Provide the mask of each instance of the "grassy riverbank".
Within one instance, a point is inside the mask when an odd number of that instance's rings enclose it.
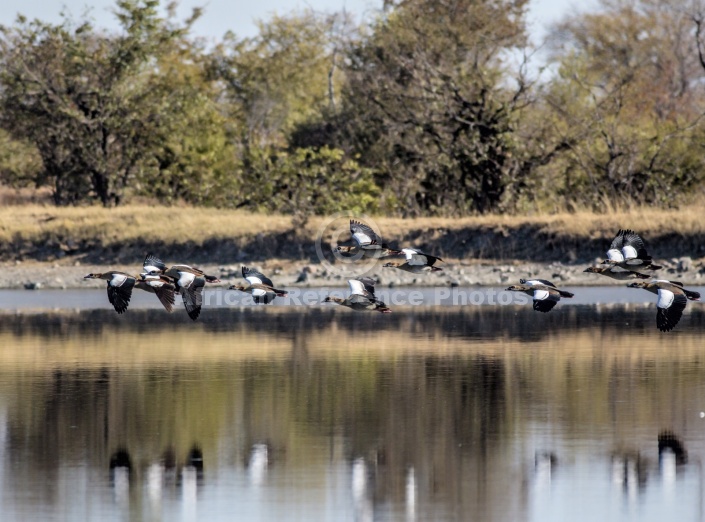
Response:
[[[337,219],[314,217],[302,228],[294,229],[289,216],[256,214],[234,210],[182,207],[128,206],[111,209],[96,207],[55,208],[51,206],[25,205],[0,208],[0,261],[54,261],[70,255],[91,263],[132,262],[149,250],[160,252],[165,258],[186,256],[194,262],[232,263],[245,258],[258,262],[275,257],[280,259],[317,261],[316,238],[322,236],[321,245],[324,250],[336,241],[335,233],[344,230],[348,216]],[[694,206],[679,210],[668,210],[641,208],[598,214],[583,212],[533,216],[507,216],[495,215],[461,218],[429,218],[407,219],[380,217],[368,218],[390,244],[398,246],[415,245],[448,259],[552,262],[586,262],[602,256],[615,232],[620,228],[633,228],[642,235],[655,258],[664,259],[687,256],[697,259],[705,257],[705,222],[702,207]],[[349,236],[340,235],[338,241],[349,241]]]

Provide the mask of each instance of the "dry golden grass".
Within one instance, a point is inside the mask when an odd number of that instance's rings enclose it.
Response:
[[[109,209],[97,206],[83,207],[57,207],[34,205],[7,206],[0,209],[0,241],[20,240],[31,241],[48,236],[69,237],[76,241],[84,239],[97,240],[105,245],[130,241],[141,238],[171,243],[190,241],[201,243],[209,239],[222,239],[247,236],[255,234],[284,231],[290,228],[291,218],[277,215],[267,216],[236,210],[221,210],[210,208],[193,208],[150,206],[127,206]]]
[[[21,241],[36,242],[48,237],[70,238],[75,241],[95,240],[104,245],[117,244],[143,238],[167,244],[189,242],[199,244],[211,239],[225,240],[251,237],[257,235],[282,233],[292,229],[291,217],[275,214],[266,215],[237,210],[203,208],[132,205],[109,209],[97,206],[60,208],[33,204],[0,207],[0,242]],[[705,234],[702,206],[693,205],[679,210],[668,210],[643,207],[617,210],[600,214],[585,211],[535,216],[501,215],[497,214],[462,218],[430,217],[409,219],[371,216],[372,220],[388,239],[401,237],[412,231],[478,229],[489,229],[506,235],[519,228],[528,227],[558,237],[589,238],[609,238],[620,228],[633,228],[646,237],[650,238],[673,234],[680,236]],[[312,238],[329,218],[313,217],[308,222],[305,233]]]

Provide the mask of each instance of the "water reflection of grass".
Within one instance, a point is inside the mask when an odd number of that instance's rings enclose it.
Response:
[[[705,321],[705,314],[696,309],[684,317],[678,331],[668,334],[659,333],[654,326],[655,308],[636,305],[626,305],[605,310],[598,307],[568,307],[550,316],[538,316],[527,307],[503,307],[496,310],[473,307],[455,311],[428,309],[387,319],[374,314],[358,314],[327,310],[315,310],[304,313],[287,309],[247,311],[213,310],[199,323],[186,323],[180,318],[153,311],[133,311],[130,316],[118,317],[110,311],[8,316],[0,316],[0,367],[52,370],[64,367],[144,367],[218,361],[235,361],[322,357],[387,359],[408,355],[454,356],[475,354],[512,359],[530,357],[538,360],[608,358],[621,361],[658,360],[689,360],[702,355],[701,328]]]

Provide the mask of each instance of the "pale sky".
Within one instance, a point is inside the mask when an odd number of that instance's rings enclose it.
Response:
[[[206,7],[204,14],[195,24],[193,30],[195,35],[218,41],[229,29],[241,37],[256,35],[255,19],[267,19],[273,13],[284,14],[295,9],[311,8],[323,11],[337,11],[344,8],[359,19],[362,15],[381,6],[383,0],[180,0],[178,12],[182,18],[188,17],[193,7],[200,6]],[[117,25],[110,9],[115,5],[114,0],[6,0],[0,12],[0,24],[12,26],[18,13],[52,23],[60,21],[60,12],[65,8],[77,19],[91,5],[90,12],[97,27],[115,28]],[[587,5],[595,4],[597,0],[530,0],[529,25],[535,39],[542,37],[548,25],[579,6],[581,10],[585,10]]]

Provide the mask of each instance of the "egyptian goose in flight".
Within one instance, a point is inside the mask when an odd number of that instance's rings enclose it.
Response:
[[[84,279],[102,279],[107,281],[107,292],[109,301],[113,306],[118,315],[124,313],[127,309],[132,295],[132,291],[135,286],[136,281],[136,277],[120,271],[110,271],[102,273],[91,273],[84,276]]]
[[[636,271],[640,269],[647,270],[658,270],[663,267],[652,264],[652,258],[647,252],[644,242],[640,236],[633,231],[628,230],[619,230],[612,242],[607,252],[607,259],[602,262],[602,264],[619,267],[626,270],[632,271]]]
[[[268,277],[264,276],[261,272],[242,266],[242,276],[249,283],[246,285],[238,284],[229,286],[228,290],[237,290],[251,294],[255,303],[260,303],[268,304],[272,302],[277,296],[281,297],[285,297],[289,292],[275,288],[272,281]]]
[[[426,254],[417,249],[409,248],[405,248],[400,251],[405,255],[406,260],[404,262],[392,261],[383,265],[383,267],[391,267],[413,273],[417,273],[441,271],[443,269],[433,265],[438,261],[444,261],[440,258]]]
[[[171,278],[163,275],[150,275],[140,274],[135,283],[135,287],[151,293],[154,293],[168,312],[172,313],[175,302],[175,296],[176,286]]]
[[[392,255],[399,255],[402,251],[391,249],[385,244],[380,236],[376,234],[372,228],[365,224],[354,220],[350,220],[350,231],[355,244],[352,246],[337,246],[336,251],[354,256],[361,253],[363,258],[372,258],[376,259],[386,257]]]
[[[143,276],[136,277],[126,273],[118,271],[111,271],[103,273],[92,273],[84,276],[84,279],[104,279],[107,283],[107,292],[109,301],[113,306],[118,314],[124,313],[127,309],[132,296],[132,292],[135,287],[155,294],[167,311],[171,312],[174,302],[174,285],[167,281],[160,282],[153,279],[145,280]]]
[[[333,296],[327,296],[323,302],[335,302],[343,306],[349,307],[354,310],[362,311],[366,310],[375,311],[382,313],[390,313],[393,311],[388,308],[386,304],[376,298],[374,292],[375,279],[366,277],[348,280],[351,293],[346,299]]]
[[[195,321],[199,317],[202,306],[202,292],[206,283],[217,283],[221,281],[215,276],[208,275],[198,268],[187,265],[174,265],[168,268],[159,258],[152,254],[148,254],[143,263],[143,276],[149,276],[163,275],[173,280],[176,290],[181,294],[187,313],[191,319]]]
[[[552,310],[559,301],[561,297],[568,298],[574,297],[574,294],[557,288],[554,284],[549,281],[541,279],[536,279],[530,280],[520,279],[520,284],[511,286],[506,289],[509,291],[515,291],[522,292],[533,297],[533,310],[546,313]]]
[[[641,288],[658,295],[657,306],[657,326],[660,331],[665,332],[672,330],[679,323],[688,300],[698,301],[700,298],[700,293],[690,290],[684,289],[682,283],[676,281],[660,280],[653,280],[649,282],[636,282],[626,285],[631,288]]]

